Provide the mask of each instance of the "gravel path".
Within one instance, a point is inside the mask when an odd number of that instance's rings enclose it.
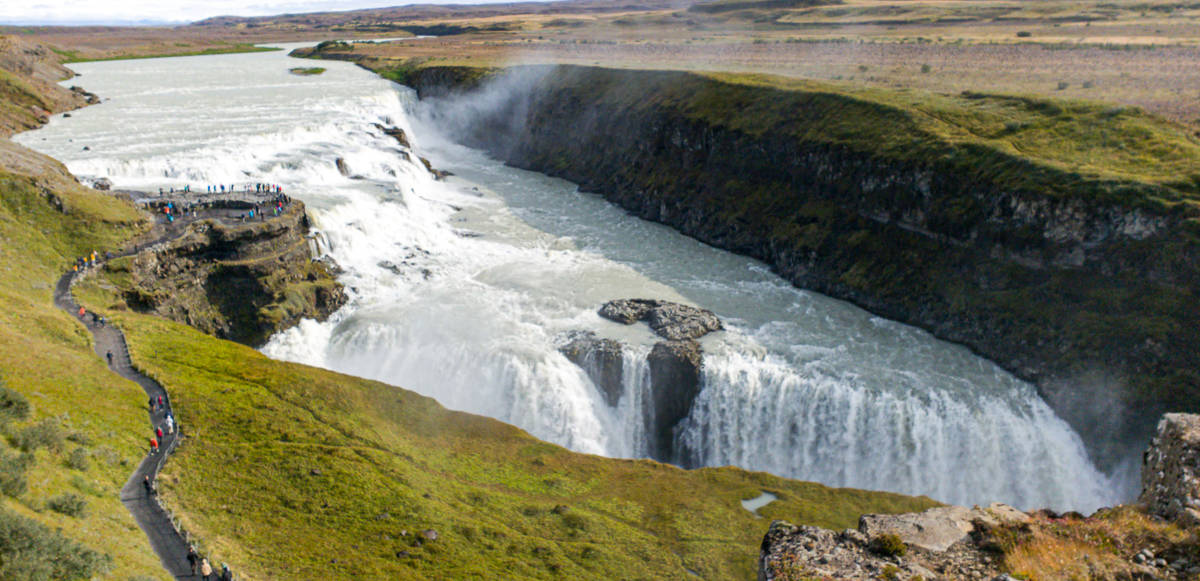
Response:
[[[171,410],[170,398],[163,386],[133,367],[124,335],[119,329],[111,325],[97,323],[90,312],[80,320],[94,337],[96,354],[105,360],[111,352],[110,370],[115,373],[140,385],[147,395],[148,413],[150,424],[144,441],[149,449],[149,439],[158,427],[163,428],[164,434],[159,443],[159,452],[146,455],[121,489],[121,500],[147,536],[153,549],[160,558],[162,565],[176,579],[185,580],[201,579],[199,575],[193,574],[187,556],[189,545],[155,495],[148,493],[143,483],[147,475],[153,485],[168,455],[173,451],[182,435],[177,422],[174,434],[166,434],[165,417]],[[229,210],[206,210],[197,212],[195,217],[180,217],[173,225],[157,224],[149,234],[150,242],[138,244],[119,254],[113,255],[114,258],[136,254],[150,247],[181,237],[187,230],[186,225],[194,221],[213,218],[231,224],[240,223]],[[71,294],[71,286],[84,271],[68,271],[57,282],[54,294],[54,305],[78,318],[80,307]],[[164,405],[149,405],[153,400],[156,404],[160,397]]]

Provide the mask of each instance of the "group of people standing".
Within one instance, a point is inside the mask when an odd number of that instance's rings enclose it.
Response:
[[[73,267],[74,272],[78,272],[98,265],[99,255],[97,251],[93,250],[92,252],[82,257],[77,257]],[[106,258],[111,258],[111,252],[106,252]]]
[[[283,192],[283,187],[277,184],[256,183],[252,184],[254,193],[259,194],[267,194],[271,193],[280,194]],[[227,185],[223,184],[211,185],[207,186],[207,193],[233,193],[237,191],[236,186],[232,184]],[[243,184],[240,191],[244,193],[250,193],[251,189],[251,184]]]
[[[198,575],[205,581],[213,580],[218,581],[232,581],[233,577],[232,573],[228,566],[224,563],[221,564],[221,570],[219,574],[212,567],[207,558],[201,557],[197,551],[194,545],[190,545],[187,557],[193,575]]]
[[[161,409],[166,410],[163,420],[162,425],[155,426],[154,435],[149,438],[150,446],[150,453],[154,454],[158,453],[164,434],[173,434],[175,429],[175,423],[172,412],[167,408],[163,394],[156,397],[153,396],[149,398],[149,406],[152,414]]]

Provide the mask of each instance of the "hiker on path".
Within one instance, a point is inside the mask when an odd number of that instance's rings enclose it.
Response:
[[[113,355],[111,351],[107,351],[106,354],[106,358],[109,366],[112,367],[113,363]]]
[[[222,570],[220,577],[220,581],[233,581],[232,573],[227,564],[223,563],[221,565]]]
[[[157,427],[159,428],[156,428],[156,436],[160,441],[163,437],[163,431],[161,427]]]
[[[149,474],[144,476],[143,484],[147,497],[151,496],[155,494],[153,483],[150,479]]]
[[[172,415],[168,413],[165,419],[165,421],[167,428],[167,434],[174,434],[174,420]]]
[[[165,407],[164,404],[164,399],[162,395],[157,396],[158,406],[161,407]]]
[[[148,401],[148,405],[151,411],[156,411],[156,402],[155,397],[151,396]]]
[[[149,438],[150,446],[150,453],[155,455],[158,451],[158,440],[153,437]]]
[[[80,318],[83,319],[85,316],[86,312],[85,308],[81,306],[79,309],[78,313]]]
[[[207,581],[212,574],[213,570],[206,557],[201,561],[200,572],[203,580]]]
[[[194,545],[189,545],[187,556],[188,561],[191,569],[192,574],[195,575],[197,572],[199,564],[199,558]]]

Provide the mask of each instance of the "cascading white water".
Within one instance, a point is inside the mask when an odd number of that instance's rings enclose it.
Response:
[[[307,204],[331,255],[343,268],[352,301],[326,323],[307,321],[271,339],[264,353],[397,384],[434,397],[449,407],[496,417],[574,450],[630,458],[647,454],[644,404],[652,388],[645,359],[655,338],[644,326],[625,327],[596,316],[598,305],[613,298],[648,297],[696,303],[724,317],[729,331],[706,337],[702,391],[690,416],[677,428],[677,443],[707,465],[731,464],[832,484],[924,494],[959,504],[1003,500],[1020,506],[1088,510],[1117,500],[1122,492],[1089,464],[1078,437],[1023,383],[966,350],[836,301],[793,288],[754,261],[712,249],[658,225],[639,221],[567,183],[507,167],[442,138],[409,93],[345,63],[331,62],[320,77],[297,77],[286,72],[299,61],[269,53],[75,65],[85,76],[77,83],[111,100],[17,138],[62,160],[81,178],[110,177],[119,188],[203,187],[207,184],[277,183]],[[557,351],[563,334],[584,329],[625,342],[622,398],[610,407],[583,371]],[[421,154],[458,177],[436,182],[415,156]],[[401,126],[416,146],[410,152],[375,126]],[[351,177],[338,172],[335,159],[342,157]]]

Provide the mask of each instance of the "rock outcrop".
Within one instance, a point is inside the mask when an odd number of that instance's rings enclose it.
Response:
[[[588,376],[599,389],[605,401],[611,406],[616,406],[624,392],[623,379],[624,361],[621,344],[615,340],[599,338],[593,332],[584,332],[570,333],[565,344],[558,348],[568,359],[583,369]]]
[[[302,202],[292,201],[282,215],[260,222],[226,224],[216,220],[203,220],[187,225],[188,232],[178,239],[128,258],[112,260],[105,267],[116,280],[128,280],[128,285],[120,289],[127,305],[136,311],[149,312],[187,324],[215,336],[254,346],[262,345],[272,334],[296,324],[303,318],[324,319],[347,301],[344,289],[334,278],[333,270],[324,262],[311,259],[308,223]]]
[[[1143,457],[1142,478],[1142,491],[1139,501],[1152,513],[1189,527],[1200,527],[1200,415],[1190,414],[1166,414],[1159,422],[1156,435]]]
[[[670,341],[675,341],[697,339],[709,333],[723,329],[723,325],[713,312],[708,310],[672,302],[652,299],[619,299],[605,303],[599,311],[599,315],[607,319],[627,325],[643,320],[659,335]]]
[[[643,416],[646,423],[646,432],[650,440],[648,444],[651,457],[661,460],[673,462],[691,468],[688,451],[677,451],[674,446],[675,430],[679,423],[690,414],[694,401],[701,389],[700,379],[702,360],[702,351],[699,343],[693,340],[657,342],[648,357],[652,389],[652,396],[643,402],[648,408]]]
[[[647,357],[650,390],[641,401],[643,425],[647,436],[646,448],[649,457],[690,467],[695,463],[690,451],[675,449],[675,432],[680,422],[688,416],[701,388],[702,348],[697,339],[713,331],[723,329],[721,321],[710,311],[667,301],[647,299],[622,299],[606,302],[598,312],[604,318],[628,325],[645,320],[655,332],[667,340],[655,343]],[[610,406],[616,406],[625,394],[623,345],[618,341],[600,338],[593,332],[574,332],[563,337],[559,351],[584,370]]]
[[[938,507],[924,512],[896,515],[863,515],[858,528],[837,532],[810,526],[798,526],[782,521],[773,522],[764,538],[760,554],[758,580],[763,581],[806,578],[833,579],[914,579],[1008,579],[999,572],[998,560],[976,541],[985,539],[982,532],[997,527],[1028,522],[1030,516],[1007,505],[994,504],[985,509],[954,506]]]

